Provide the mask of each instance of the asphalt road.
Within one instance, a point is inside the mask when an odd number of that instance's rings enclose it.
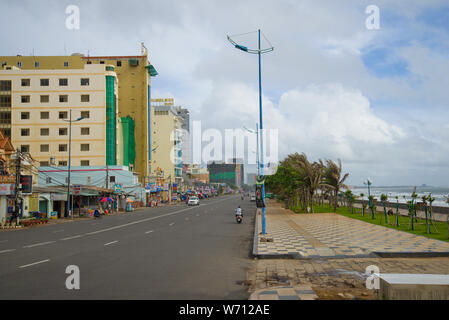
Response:
[[[250,261],[249,257],[252,241],[255,211],[254,203],[236,196],[223,196],[205,200],[197,207],[188,207],[184,204],[180,205],[145,209],[94,220],[77,221],[16,231],[0,232],[0,299],[221,299],[248,299],[247,287],[238,282],[245,280]],[[76,265],[80,271],[80,290],[70,290],[66,289],[66,268],[70,265]],[[236,224],[233,211],[240,204],[245,214],[243,224]]]

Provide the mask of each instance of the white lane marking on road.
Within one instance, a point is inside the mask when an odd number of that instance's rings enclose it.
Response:
[[[0,254],[3,253],[11,252],[17,250],[15,249],[8,249],[0,251]]]
[[[189,219],[190,218],[186,217],[185,220],[188,221]]]
[[[39,264],[50,261],[50,259],[45,259],[47,260],[44,260],[33,263],[21,266],[18,268],[23,268]]]
[[[8,240],[1,240],[0,243],[8,242]]]
[[[169,226],[172,226],[176,223],[172,222],[174,223],[170,223]]]
[[[49,241],[47,242],[38,243],[34,244],[25,246],[22,247],[25,248],[30,248],[34,247],[53,243],[57,242],[55,241]]]
[[[119,242],[117,241],[114,241],[104,244],[105,246],[113,244]]]
[[[87,233],[84,235],[92,235],[100,233],[117,229],[136,224],[144,222],[153,220],[159,218],[168,216],[180,213],[189,210],[195,209],[194,207],[190,207],[188,208],[187,208],[176,211],[158,216],[148,218],[120,225],[104,229],[99,230],[92,232]],[[225,199],[218,200],[218,201],[210,204],[206,204],[204,205],[209,205],[228,200],[226,197]]]
[[[57,233],[65,231],[64,230],[63,228],[62,230],[58,230],[53,232],[53,233]]]
[[[147,234],[154,232],[154,230],[151,230],[146,232],[144,233]]]
[[[61,240],[63,241],[77,238],[79,238],[83,235],[77,235],[73,236],[60,239]]]

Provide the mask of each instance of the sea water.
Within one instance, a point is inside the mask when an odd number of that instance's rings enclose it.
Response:
[[[388,197],[388,201],[392,202],[396,202],[395,196],[399,196],[399,203],[405,203],[411,200],[411,195],[415,187],[413,186],[370,186],[370,193],[376,200],[380,201],[381,194],[386,194]],[[434,206],[443,206],[448,207],[449,205],[447,201],[449,194],[449,187],[418,186],[417,186],[415,191],[418,195],[417,202],[421,202],[422,196],[431,194],[435,201],[431,204]],[[352,186],[350,188],[353,194],[360,197],[360,194],[363,193],[364,197],[358,199],[368,200],[368,186]]]

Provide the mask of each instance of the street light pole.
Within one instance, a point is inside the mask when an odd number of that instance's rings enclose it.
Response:
[[[70,108],[69,113],[69,121],[65,120],[63,121],[69,122],[69,148],[68,169],[67,190],[67,204],[66,217],[70,216],[71,210],[71,196],[70,192],[71,178],[71,132],[72,122],[76,122],[80,121],[84,119],[83,117],[80,117],[75,120],[72,121],[72,111]]]
[[[258,177],[260,174],[260,168],[259,151],[259,134],[258,123],[256,123],[256,131],[251,130],[245,127],[245,126],[243,127],[246,131],[251,133],[256,134],[256,144],[257,142],[256,149],[256,154],[257,160],[256,159],[257,168]]]
[[[262,30],[258,29],[258,50],[250,49],[244,46],[238,44],[233,40],[232,40],[231,36],[227,36],[228,40],[238,49],[246,52],[258,55],[259,79],[259,110],[260,142],[260,171],[259,175],[263,176],[264,174],[263,144],[263,128],[262,105],[262,95],[261,72],[261,54],[269,52],[274,50],[274,47],[270,47],[265,49],[261,49],[261,38],[260,40],[261,31]],[[266,233],[265,205],[262,209],[262,234],[266,234]],[[262,190],[262,200],[265,204],[265,187],[263,183]]]
[[[71,209],[70,211],[71,206],[70,187],[71,163],[71,133],[72,117],[72,113],[70,108],[69,113],[69,149],[68,168],[68,173],[67,192],[67,213],[66,217],[69,217],[71,213]]]

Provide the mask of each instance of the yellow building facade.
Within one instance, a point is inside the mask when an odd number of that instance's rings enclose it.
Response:
[[[114,71],[114,67],[106,65],[88,65],[78,64],[79,68],[24,69],[6,64],[0,71],[0,82],[10,81],[11,85],[10,95],[11,99],[10,132],[13,145],[22,151],[30,153],[42,166],[48,165],[67,166],[69,158],[69,120],[82,120],[72,122],[71,135],[71,166],[96,166],[108,164],[113,165],[117,164],[117,157],[119,146],[117,145],[118,117],[117,99],[118,95],[118,79]],[[0,115],[6,114],[8,110],[0,108]],[[6,120],[2,125],[7,130]]]
[[[89,66],[113,66],[118,80],[117,102],[118,108],[117,117],[119,124],[123,118],[130,116],[135,124],[135,130],[133,139],[135,139],[135,150],[130,151],[136,158],[130,157],[129,163],[133,170],[142,177],[150,176],[151,145],[151,125],[152,113],[150,100],[151,98],[151,77],[158,74],[148,60],[148,55],[146,47],[142,52],[142,55],[134,56],[84,56],[80,54],[74,54],[70,56],[0,56],[0,63],[4,66],[8,65],[17,67],[23,70],[64,69],[68,70],[75,69],[82,69]],[[118,156],[120,161],[121,154],[120,151]],[[116,131],[120,132],[121,127]]]
[[[152,145],[151,177],[157,177],[165,181],[165,183],[179,183],[182,175],[182,166],[181,141],[181,131],[182,120],[170,106],[165,106],[155,105],[152,107],[154,114],[152,126],[153,146]]]

